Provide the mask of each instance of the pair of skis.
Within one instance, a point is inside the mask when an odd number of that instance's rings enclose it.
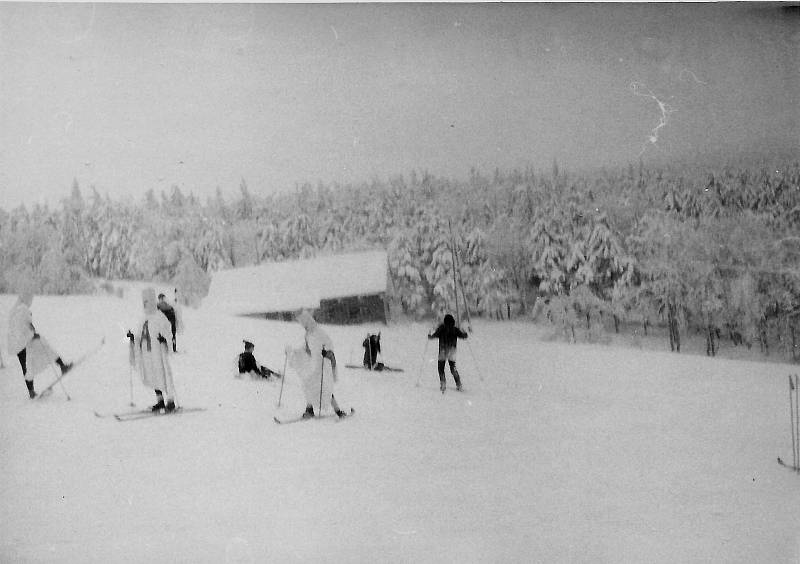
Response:
[[[99,418],[105,418],[112,417],[120,422],[131,421],[145,419],[162,416],[168,416],[205,411],[207,409],[200,407],[178,407],[170,412],[163,408],[155,411],[150,408],[141,410],[134,410],[125,412],[117,413],[102,414],[96,411],[94,413]]]
[[[369,371],[379,372],[383,371],[392,372],[404,372],[403,368],[396,368],[387,366],[381,363],[376,363],[376,367],[372,368],[363,365],[347,364],[345,366],[346,368],[355,369],[361,369]]]
[[[310,417],[306,417],[302,415],[284,418],[274,417],[273,418],[276,424],[286,424],[295,423],[303,421],[307,421],[334,418],[338,421],[352,417],[355,413],[355,411],[352,407],[349,412],[343,417],[339,417],[334,414],[327,414]]]

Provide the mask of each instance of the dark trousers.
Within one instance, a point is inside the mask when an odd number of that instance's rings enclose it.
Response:
[[[449,366],[450,371],[457,386],[461,385],[459,373],[456,369],[456,362],[452,360],[446,361],[440,359],[437,363],[437,367],[440,380],[440,383],[444,384],[446,380],[445,379],[445,371],[444,373],[445,362],[447,362]]]
[[[17,355],[21,368],[22,368],[23,376],[27,376],[26,355],[26,350],[24,347]]]

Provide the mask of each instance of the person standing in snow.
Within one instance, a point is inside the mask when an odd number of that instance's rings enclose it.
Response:
[[[158,295],[158,302],[157,307],[164,315],[168,320],[171,326],[172,342],[172,348],[173,352],[177,352],[176,347],[176,340],[177,318],[175,309],[166,301],[165,294],[162,293]]]
[[[33,293],[29,291],[23,291],[19,296],[9,315],[8,344],[8,352],[16,355],[19,361],[29,394],[30,399],[36,398],[33,377],[38,370],[33,369],[29,375],[29,361],[35,361],[37,366],[44,366],[54,362],[60,367],[62,375],[66,374],[72,367],[72,363],[65,364],[59,355],[55,353],[46,341],[42,339],[34,327],[30,308],[33,300]],[[36,355],[36,359],[28,356],[29,351]]]
[[[287,346],[286,351],[288,363],[294,368],[300,377],[307,405],[303,418],[315,417],[314,404],[322,411],[322,402],[327,403],[328,398],[337,416],[341,418],[347,416],[339,407],[333,392],[333,386],[338,377],[336,360],[332,340],[319,326],[308,311],[303,310],[295,317],[305,330],[304,347],[294,348]]]
[[[174,385],[168,357],[169,349],[167,343],[172,331],[170,322],[157,306],[155,290],[147,287],[142,293],[144,315],[137,327],[136,335],[130,330],[127,335],[134,344],[135,363],[139,370],[142,380],[145,385],[154,389],[157,399],[157,403],[151,407],[152,411],[158,411],[163,409],[168,412],[174,411],[176,407],[174,401],[175,396]]]
[[[445,362],[449,363],[449,368],[455,382],[458,391],[462,391],[462,386],[459,373],[456,368],[456,359],[457,339],[466,339],[468,335],[455,325],[455,321],[452,315],[446,314],[443,321],[432,334],[428,333],[428,339],[439,339],[438,361],[437,366],[440,382],[440,390],[443,394],[446,390],[446,382],[444,370]]]

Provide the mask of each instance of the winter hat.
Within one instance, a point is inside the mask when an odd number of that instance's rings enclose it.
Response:
[[[302,310],[296,315],[296,319],[307,331],[314,327],[315,323],[316,323],[311,314],[308,310]]]
[[[158,295],[158,299],[160,300],[165,299],[165,294],[161,293]]]
[[[145,312],[152,312],[156,310],[156,294],[154,288],[147,288],[142,291],[142,300]]]
[[[30,307],[32,303],[34,295],[33,291],[29,289],[25,289],[20,292],[19,296],[19,300],[23,303]]]
[[[243,341],[245,349],[252,348],[254,348],[254,344],[246,340]]]
[[[451,327],[455,325],[455,321],[452,315],[450,314],[446,314],[443,321],[445,326]]]

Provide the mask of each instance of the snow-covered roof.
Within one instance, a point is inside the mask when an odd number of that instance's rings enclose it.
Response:
[[[210,290],[203,304],[239,315],[272,312],[291,311],[305,308],[318,309],[321,300],[382,293],[386,291],[387,279],[387,255],[385,251],[366,252],[325,256],[311,259],[267,263],[256,266],[223,270],[213,274]]]

